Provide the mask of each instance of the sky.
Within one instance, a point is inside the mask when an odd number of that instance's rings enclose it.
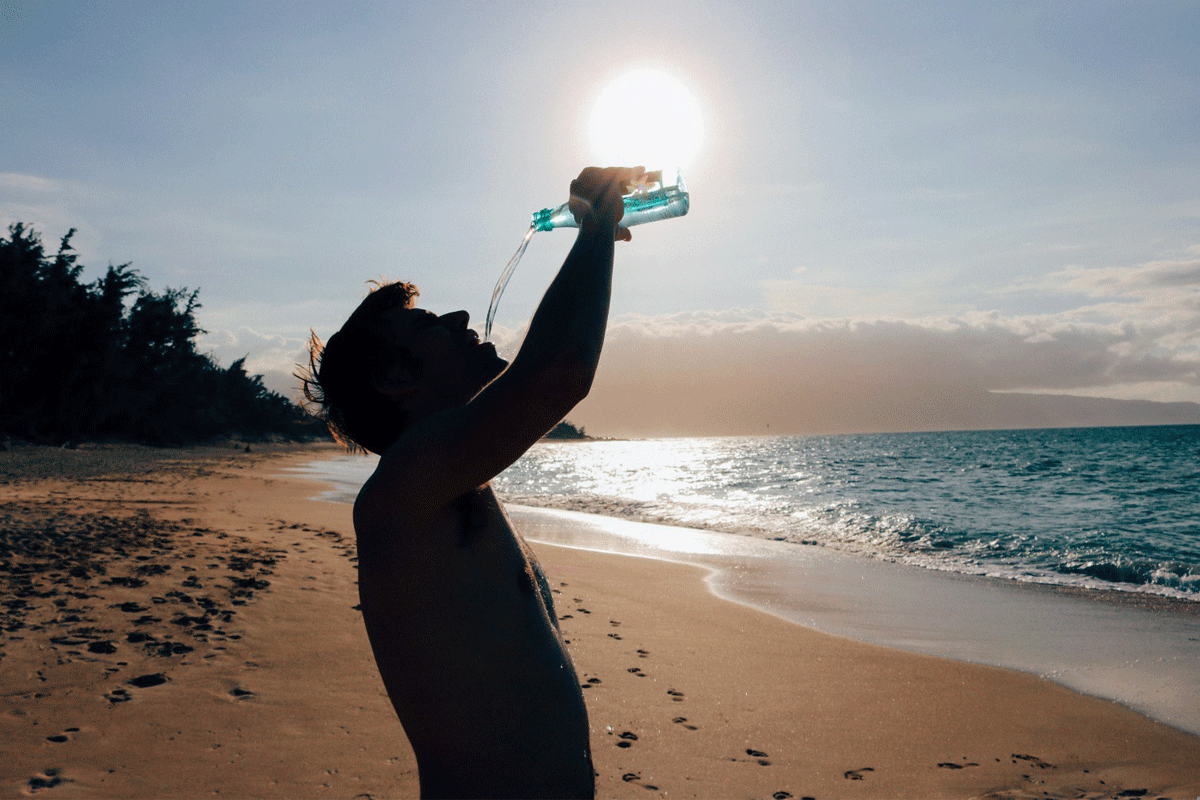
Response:
[[[31,223],[52,251],[69,228],[87,280],[129,261],[154,287],[199,289],[202,348],[225,366],[240,357],[274,389],[293,396],[309,330],[325,338],[337,329],[377,278],[414,280],[432,311],[468,310],[481,330],[493,286],[538,209],[562,203],[574,174],[597,160],[587,122],[603,89],[632,69],[658,69],[688,87],[701,111],[702,143],[685,172],[692,208],[686,217],[634,228],[634,241],[618,246],[609,338],[593,392],[569,418],[593,434],[613,436],[821,433],[1200,421],[1200,53],[1200,4],[1192,2],[613,2],[70,2],[6,0],[0,4],[0,224]],[[568,230],[536,234],[500,305],[494,339],[509,354],[574,238]]]

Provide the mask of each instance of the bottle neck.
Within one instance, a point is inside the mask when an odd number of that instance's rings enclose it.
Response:
[[[535,212],[532,216],[531,226],[537,231],[548,231],[562,227],[579,227],[569,208],[569,204],[565,203],[554,209],[548,208]]]
[[[536,212],[532,215],[532,227],[537,231],[547,231],[551,230],[555,227],[551,221],[554,211],[551,209],[547,208]]]

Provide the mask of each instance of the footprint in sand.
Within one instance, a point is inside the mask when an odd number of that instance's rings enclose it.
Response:
[[[622,775],[622,780],[625,782],[631,782],[640,781],[641,777],[640,773],[634,773],[626,773]],[[660,787],[650,784],[640,784],[646,789],[650,791],[658,791]]]
[[[630,668],[626,671],[639,677],[647,677],[647,674],[643,672],[640,668],[634,667],[635,668]]]
[[[757,760],[757,763],[762,766],[768,766],[772,763],[768,760],[768,754],[762,751],[750,748],[745,751],[747,755],[748,755]]]
[[[66,728],[62,734],[54,735],[46,737],[46,740],[53,743],[64,743],[68,741],[72,738],[69,734],[80,732],[81,729],[77,727],[73,727],[69,728]]]
[[[667,690],[667,694],[671,696],[674,702],[683,702],[685,696],[684,693],[677,691],[673,689]]]
[[[649,655],[649,651],[643,649],[639,649],[636,651],[640,659],[641,658],[645,658]]]
[[[113,704],[130,701],[132,697],[127,690],[119,688],[113,690],[104,696]]]
[[[671,721],[676,724],[681,724],[685,729],[692,730],[698,730],[698,727],[689,723],[687,717],[676,717]]]
[[[48,768],[43,773],[34,776],[29,779],[28,784],[31,792],[35,792],[42,789],[52,788],[66,782],[71,782],[71,779],[64,778],[61,774],[61,770],[57,768]]]
[[[149,610],[147,606],[140,605],[139,603],[130,601],[110,606],[112,608],[116,608],[125,613],[140,613]]]
[[[154,673],[135,677],[127,681],[128,684],[138,688],[147,688],[161,685],[167,682],[167,678],[165,674],[161,673]]]
[[[619,740],[616,744],[617,747],[622,748],[630,748],[633,742],[638,740],[638,736],[632,732],[626,731],[619,734]]]
[[[155,647],[151,646],[146,649],[149,654],[161,657],[171,657],[174,655],[182,655],[194,651],[194,647],[178,642],[162,642]]]
[[[844,778],[848,780],[864,780],[864,773],[869,772],[874,772],[873,768],[867,767],[854,770],[849,770],[844,773]]]

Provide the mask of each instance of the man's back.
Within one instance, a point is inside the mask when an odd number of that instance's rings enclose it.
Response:
[[[587,717],[579,681],[557,627],[548,584],[528,547],[513,529],[489,486],[469,492],[443,508],[410,516],[369,480],[356,502],[355,521],[359,544],[359,576],[363,615],[384,683],[416,754],[424,797],[593,797],[594,787]]]

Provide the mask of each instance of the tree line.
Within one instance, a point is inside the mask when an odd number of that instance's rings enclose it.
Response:
[[[205,332],[197,325],[198,291],[170,288],[158,293],[147,288],[146,280],[128,264],[109,266],[105,275],[92,283],[80,282],[82,269],[70,244],[74,229],[64,235],[54,256],[47,255],[38,233],[18,222],[9,226],[9,238],[0,238],[0,437],[49,444],[63,444],[88,440],[118,440],[160,445],[196,443],[230,435],[258,439],[276,435],[295,440],[325,436],[323,426],[315,425],[297,404],[264,386],[261,375],[248,375],[242,358],[223,369],[208,355],[198,352],[195,339]]]

